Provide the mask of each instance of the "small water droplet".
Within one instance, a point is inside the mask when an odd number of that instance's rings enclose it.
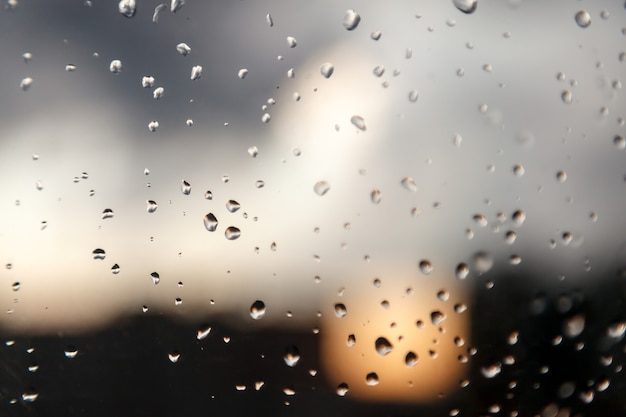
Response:
[[[162,87],[157,87],[153,92],[153,98],[157,100],[161,99],[164,95],[164,88]]]
[[[375,67],[374,66],[373,73],[376,77],[380,77],[384,74],[385,70],[384,66],[380,65]]]
[[[11,287],[13,291],[17,291],[19,290],[21,286],[20,282],[14,282]]]
[[[511,219],[512,219],[515,224],[519,226],[521,225],[525,222],[526,218],[526,212],[523,210],[516,210],[512,215]]]
[[[20,89],[24,91],[28,90],[32,84],[33,80],[31,77],[24,77],[20,82]]]
[[[147,208],[146,208],[148,213],[154,213],[157,209],[158,205],[157,204],[154,200],[147,200],[146,203],[147,204]]]
[[[212,329],[211,327],[207,325],[202,325],[197,331],[197,335],[196,333],[197,340],[203,340],[207,338],[210,333]]]
[[[383,337],[379,337],[375,342],[375,347],[376,351],[379,355],[384,356],[392,352],[393,350],[393,346],[387,339]]]
[[[371,32],[370,36],[372,40],[378,41],[381,37],[382,36],[382,32],[378,30],[376,31]]]
[[[410,351],[406,354],[405,359],[405,363],[407,367],[411,368],[415,366],[418,362],[418,356],[415,352]]]
[[[342,318],[346,316],[347,314],[347,309],[345,305],[341,303],[338,303],[334,305],[334,308],[335,314],[338,318]]]
[[[379,380],[378,376],[375,372],[371,372],[366,375],[366,384],[370,386],[375,386],[379,384]]]
[[[284,357],[283,358],[285,363],[290,367],[294,367],[299,361],[301,357],[300,354],[299,350],[296,345],[291,345],[286,348]]]
[[[447,290],[443,289],[441,290],[439,290],[437,294],[437,298],[441,301],[446,301],[449,299],[450,295],[450,294]]]
[[[77,66],[72,64],[68,64],[65,66],[65,70],[68,72],[74,72],[77,68]]]
[[[250,310],[250,315],[254,320],[258,320],[264,317],[266,310],[266,308],[264,302],[260,300],[257,300],[251,305]]]
[[[120,60],[116,59],[115,59],[111,61],[109,67],[110,72],[114,74],[119,74],[122,70],[122,63]]]
[[[376,189],[375,189],[371,191],[371,199],[372,203],[377,204],[378,204],[381,202],[382,198],[382,194],[380,190]]]
[[[334,65],[331,63],[326,63],[322,64],[320,68],[320,72],[324,78],[330,78],[332,75],[334,71]]]
[[[213,198],[213,194],[210,190],[206,190],[204,194],[204,198],[208,200],[212,200]]]
[[[349,387],[347,383],[343,382],[338,385],[336,391],[337,395],[342,397],[346,395],[348,393],[349,389]]]
[[[294,37],[288,36],[286,39],[287,43],[290,48],[293,48],[297,46],[297,41]]]
[[[77,356],[79,352],[77,348],[73,346],[70,345],[65,349],[64,354],[66,358],[71,359],[75,358]]]
[[[456,267],[455,271],[455,275],[457,279],[463,280],[468,276],[469,272],[469,268],[467,264],[465,263],[459,263]]]
[[[118,264],[114,264],[111,268],[111,272],[114,274],[119,274],[120,270],[120,266]]]
[[[486,378],[490,379],[495,377],[499,374],[500,374],[502,369],[500,363],[496,363],[491,365],[482,367],[480,368],[481,372],[482,375]]]
[[[188,44],[184,43],[180,43],[176,45],[176,49],[178,53],[184,56],[186,56],[190,54],[191,53],[191,49]]]
[[[476,0],[453,0],[453,3],[457,9],[464,13],[469,14],[471,14],[475,12],[477,8],[477,5],[478,1]]]
[[[446,315],[444,314],[440,311],[436,310],[436,311],[431,312],[431,321],[433,325],[437,326],[441,324],[446,318]]]
[[[33,56],[32,53],[28,52],[26,52],[22,54],[22,57],[25,63],[27,63],[31,60]]]
[[[114,213],[112,209],[108,208],[107,208],[103,210],[102,215],[102,219],[109,219],[114,217]]]
[[[170,353],[168,353],[168,359],[173,363],[177,363],[179,360],[181,356],[180,352],[174,351]]]
[[[559,170],[558,172],[557,170],[556,177],[557,181],[561,183],[565,182],[567,178],[567,175],[565,171],[561,170]]]
[[[426,260],[421,260],[419,263],[419,268],[422,273],[427,275],[431,273],[433,269],[433,267],[430,261]]]
[[[564,90],[561,95],[561,100],[562,98],[563,103],[567,104],[571,104],[572,102],[572,95],[571,91],[567,90]]]
[[[264,113],[261,118],[262,123],[268,123],[271,119],[271,115],[268,113]]]
[[[330,185],[325,181],[318,181],[314,186],[314,191],[317,195],[322,196],[326,194],[330,189]]]
[[[569,318],[564,322],[563,329],[563,333],[569,338],[573,338],[579,336],[583,332],[585,325],[585,317],[580,314],[574,316]]]
[[[269,14],[266,14],[266,23],[267,23],[269,27],[273,27],[273,20],[271,14],[267,13]]]
[[[351,123],[356,127],[362,131],[366,131],[366,124],[364,118],[358,115],[355,115],[351,117]]]
[[[229,226],[225,231],[225,235],[226,239],[230,240],[234,240],[238,239],[241,235],[241,231],[237,227],[231,226]]]
[[[119,13],[128,18],[130,18],[134,16],[136,11],[136,1],[134,0],[122,0],[118,3],[118,7]]]
[[[348,9],[350,10],[347,10],[344,16],[342,24],[346,30],[351,31],[355,29],[359,25],[361,18],[359,14],[352,9]]]
[[[259,152],[258,148],[255,146],[250,146],[247,151],[249,155],[253,158],[255,158],[258,156]]]
[[[152,121],[148,123],[148,128],[150,132],[152,132],[156,131],[159,127],[159,122],[155,120]]]
[[[483,227],[487,226],[488,222],[485,216],[481,214],[476,214],[473,216],[473,220],[481,227]]]
[[[228,200],[225,205],[226,209],[231,213],[233,213],[237,212],[240,208],[240,204],[235,200]]]
[[[95,260],[104,260],[106,256],[106,254],[104,250],[100,248],[96,248],[98,249],[94,249],[92,253],[94,261]]]
[[[159,284],[160,280],[160,276],[159,273],[155,272],[153,272],[150,274],[153,284],[155,285]]]
[[[346,343],[348,347],[350,347],[354,346],[356,343],[356,338],[354,334],[349,334]]]
[[[185,3],[185,0],[171,0],[170,7],[170,11],[173,13],[175,13],[183,7]]]
[[[415,103],[418,99],[419,95],[417,90],[412,90],[411,92],[410,90],[408,97],[409,97],[409,101]]]
[[[608,336],[612,338],[621,338],[624,334],[626,331],[626,322],[617,322],[619,323],[614,323],[609,326],[607,332]]]
[[[247,75],[248,74],[248,70],[244,68],[238,71],[238,76],[240,79],[244,79]]]
[[[591,23],[591,17],[589,13],[585,10],[581,10],[575,14],[575,21],[579,27],[583,28],[587,28]]]
[[[192,67],[190,77],[191,80],[195,80],[199,79],[202,75],[203,69],[203,67],[199,65],[197,65]]]

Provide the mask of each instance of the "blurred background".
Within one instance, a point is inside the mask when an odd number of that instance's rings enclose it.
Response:
[[[183,415],[199,411],[285,415],[542,415],[626,415],[622,397],[625,318],[626,105],[622,89],[626,6],[620,1],[466,1],[375,3],[324,2],[74,1],[46,2],[7,0],[0,14],[0,259],[0,409],[11,415]]]

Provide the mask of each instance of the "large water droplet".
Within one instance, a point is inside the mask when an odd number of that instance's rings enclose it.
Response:
[[[102,219],[109,219],[114,217],[114,213],[112,209],[108,208],[106,209],[104,209],[102,213]]]
[[[154,213],[157,209],[158,205],[157,205],[156,201],[152,200],[147,200],[146,202],[147,206],[146,208],[148,213]]]
[[[354,126],[363,131],[367,130],[366,129],[366,124],[364,118],[358,115],[353,115],[355,116],[352,116],[350,121]]]
[[[407,367],[413,367],[417,364],[418,360],[418,355],[411,351],[409,351],[406,356],[405,359],[405,363]]]
[[[286,348],[284,357],[283,358],[285,363],[290,367],[294,367],[299,361],[301,357],[300,354],[299,350],[296,345],[291,345]]]
[[[382,356],[384,356],[388,354],[393,351],[393,346],[387,339],[383,337],[379,337],[375,342],[375,348],[378,354]]]
[[[119,74],[122,70],[122,63],[120,60],[116,59],[110,62],[109,69],[111,73],[115,74]]]
[[[266,310],[266,308],[264,302],[260,300],[257,300],[251,305],[250,310],[250,315],[254,320],[258,320],[264,317]]]
[[[229,212],[233,213],[239,210],[240,209],[240,205],[237,201],[233,200],[228,200],[225,206],[226,208]]]
[[[190,78],[191,80],[195,80],[199,79],[202,75],[203,68],[199,65],[197,65],[192,67],[191,72]]]
[[[229,226],[225,231],[225,235],[226,239],[230,240],[234,240],[238,239],[241,235],[241,232],[239,228],[233,226]]]
[[[589,13],[585,10],[581,10],[575,14],[575,20],[578,26],[582,28],[587,28],[591,23],[591,17]]]
[[[348,384],[344,382],[345,383],[340,383],[337,387],[336,391],[337,395],[342,397],[346,395],[348,393],[349,389],[349,388]]]
[[[330,189],[330,185],[325,181],[318,181],[314,186],[314,191],[317,195],[322,196],[326,194]]]
[[[470,14],[476,11],[477,7],[477,0],[453,0],[453,2],[456,8],[462,12],[468,14]]]
[[[351,31],[355,29],[359,25],[361,18],[359,14],[350,8],[349,10],[347,10],[344,16],[342,24],[346,30]]]
[[[370,386],[375,386],[379,384],[379,380],[378,376],[375,372],[371,372],[366,375],[366,384]]]
[[[345,305],[341,303],[337,303],[334,307],[335,314],[338,318],[342,318],[346,316],[347,314],[347,309]]]
[[[332,75],[334,71],[334,65],[331,63],[326,63],[322,64],[320,68],[320,73],[326,78],[330,78]]]
[[[134,16],[136,11],[136,1],[134,0],[121,0],[118,4],[118,8],[120,13],[125,16],[125,17],[130,18]]]
[[[100,248],[96,248],[98,249],[94,249],[92,253],[94,261],[95,260],[104,260],[106,256],[106,254],[104,250]]]
[[[204,225],[207,230],[211,232],[214,232],[217,228],[218,224],[218,220],[217,219],[213,213],[207,213],[203,218]]]

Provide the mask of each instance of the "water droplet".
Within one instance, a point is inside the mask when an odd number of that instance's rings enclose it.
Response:
[[[114,213],[112,209],[108,208],[106,209],[104,209],[102,213],[102,219],[109,219],[114,217]]]
[[[286,348],[284,357],[283,358],[285,363],[290,367],[294,367],[299,361],[301,357],[300,354],[299,350],[295,345],[291,345]]]
[[[318,181],[314,186],[314,191],[317,195],[322,196],[326,194],[330,189],[330,185],[325,181]]]
[[[366,375],[366,384],[370,386],[375,386],[379,384],[379,380],[378,376],[375,372],[371,372]]]
[[[204,194],[204,198],[208,200],[212,200],[213,198],[213,194],[210,190],[206,190]]]
[[[192,67],[191,72],[190,78],[191,80],[195,80],[199,79],[202,75],[203,70],[202,66],[198,65]]]
[[[181,356],[180,352],[174,351],[170,353],[168,353],[168,359],[173,363],[177,363],[179,360]]]
[[[238,239],[241,235],[241,231],[237,227],[231,226],[229,226],[225,231],[225,235],[226,239],[230,240],[234,240]]]
[[[250,315],[254,320],[258,320],[264,317],[266,310],[266,308],[264,302],[260,300],[257,300],[251,305],[250,310]]]
[[[433,267],[430,261],[426,260],[421,260],[419,263],[419,268],[422,273],[427,275],[431,273],[433,269]]]
[[[332,75],[334,71],[334,65],[331,63],[326,63],[322,64],[320,68],[320,72],[324,78],[330,78]]]
[[[519,177],[523,176],[525,172],[525,168],[521,165],[520,164],[516,164],[515,166],[514,164],[512,171],[515,176]]]
[[[439,290],[437,294],[437,298],[441,301],[446,301],[449,299],[450,295],[450,294],[447,290],[443,289],[441,290]]]
[[[288,36],[286,39],[287,43],[290,48],[293,48],[297,46],[297,41],[294,37]]]
[[[589,13],[585,10],[581,10],[575,14],[575,21],[579,27],[583,28],[587,28],[591,23],[591,17]]]
[[[159,284],[160,280],[160,276],[159,273],[155,272],[153,272],[150,274],[153,284],[155,285]]]
[[[95,260],[104,260],[106,256],[106,254],[104,250],[99,248],[95,249],[94,249],[92,253],[94,261]]]
[[[148,123],[148,128],[150,132],[152,132],[156,131],[159,127],[159,122],[155,120],[152,121]]]
[[[380,65],[375,67],[374,66],[373,73],[376,77],[380,77],[384,74],[385,70],[384,66]]]
[[[240,204],[237,201],[233,200],[228,200],[225,205],[226,208],[229,212],[233,213],[237,212],[240,208]]]
[[[64,354],[66,358],[71,359],[75,358],[77,356],[79,352],[77,348],[73,346],[70,345],[65,349]]]
[[[382,34],[382,32],[377,30],[378,31],[373,31],[370,35],[371,39],[377,41],[381,38]]]
[[[556,173],[556,178],[558,182],[562,183],[566,181],[567,177],[566,171],[560,170]]]
[[[136,1],[134,0],[121,0],[118,4],[118,8],[120,13],[124,16],[128,18],[130,18],[134,16],[136,11]]]
[[[271,14],[267,13],[269,14],[266,14],[266,21],[269,27],[273,27],[273,20]]]
[[[176,45],[176,49],[180,55],[186,56],[190,54],[191,52],[191,48],[185,43],[180,43]]]
[[[455,275],[457,279],[463,280],[464,279],[468,276],[469,272],[469,268],[467,264],[463,263],[459,263],[456,267],[455,271]]]
[[[359,14],[350,8],[349,10],[347,10],[344,16],[342,24],[346,30],[351,31],[355,29],[359,25],[361,18]]]
[[[377,204],[379,204],[381,201],[382,197],[382,193],[377,189],[375,189],[371,191],[371,199],[372,203]]]
[[[354,346],[356,343],[356,338],[354,334],[349,334],[346,343],[348,347],[350,347]]]
[[[146,203],[147,204],[147,208],[146,208],[148,213],[154,213],[157,209],[158,205],[157,204],[154,200],[147,200]]]
[[[492,268],[493,264],[493,258],[486,252],[479,252],[474,255],[474,269],[481,273],[486,273]]]
[[[512,215],[511,219],[512,219],[515,224],[519,226],[523,224],[525,222],[526,218],[526,214],[524,210],[516,210]]]
[[[38,393],[34,392],[24,392],[21,397],[24,402],[32,402],[36,401],[38,397]]]
[[[268,123],[271,119],[271,115],[268,113],[264,113],[261,118],[262,123]]]
[[[11,287],[13,291],[17,291],[19,290],[21,286],[20,282],[14,282]]]
[[[476,214],[473,216],[473,220],[481,227],[483,227],[487,226],[488,222],[485,216],[481,214]]]
[[[248,74],[248,70],[244,68],[245,69],[240,69],[238,72],[238,76],[240,79],[244,79],[247,75]]]
[[[26,77],[22,79],[20,83],[20,89],[24,91],[28,90],[32,84],[33,80],[31,77]]]
[[[163,97],[164,93],[164,88],[162,87],[157,87],[153,92],[153,98],[157,100]]]
[[[418,97],[419,95],[417,90],[412,90],[411,92],[410,90],[408,97],[409,97],[409,101],[415,103],[418,99]]]
[[[388,354],[393,351],[393,346],[387,339],[383,337],[379,337],[375,342],[375,348],[378,354],[382,356],[384,356]]]
[[[173,13],[175,13],[182,8],[185,3],[185,0],[171,0],[170,7],[170,11]]]
[[[22,54],[22,57],[25,63],[27,63],[31,60],[33,56],[32,53],[28,52],[26,52]]]
[[[212,329],[211,327],[207,325],[202,325],[197,331],[197,335],[196,333],[197,340],[203,340],[207,338],[210,333]]]
[[[189,195],[191,192],[191,187],[190,183],[185,180],[182,180],[181,183],[181,192],[185,195]]]
[[[453,2],[456,8],[462,12],[468,14],[474,13],[476,11],[477,7],[477,0],[453,0]]]
[[[617,322],[619,323],[614,323],[609,326],[607,332],[608,336],[612,338],[621,338],[624,334],[626,331],[626,322]]]
[[[159,19],[159,14],[168,8],[166,4],[160,4],[156,6],[153,13],[152,20],[153,23],[158,23]]]
[[[118,264],[114,264],[111,268],[111,272],[114,274],[119,274],[120,270],[120,266]]]
[[[437,326],[441,324],[446,318],[446,315],[444,314],[440,311],[436,310],[436,311],[431,312],[431,321],[433,325]]]
[[[251,157],[255,158],[258,156],[259,152],[257,147],[256,146],[252,146],[247,149],[248,153]]]
[[[500,374],[502,369],[500,363],[496,363],[491,365],[482,367],[481,368],[480,367],[481,373],[484,377],[489,379],[493,378],[499,374]]]
[[[349,387],[347,383],[343,382],[338,385],[336,391],[337,395],[342,397],[346,395],[348,393],[349,389]]]
[[[115,74],[119,74],[122,70],[122,63],[120,60],[116,59],[110,62],[109,69],[111,73]]]
[[[65,70],[68,72],[74,72],[77,68],[77,66],[72,64],[68,64],[65,66]]]
[[[346,316],[347,314],[347,309],[345,305],[341,303],[338,303],[334,305],[334,308],[335,314],[338,318],[342,318]]]
[[[574,316],[569,318],[564,322],[563,329],[563,333],[569,338],[573,338],[579,336],[583,332],[585,325],[585,317],[580,314]]]
[[[187,119],[185,123],[188,126],[192,126],[194,122],[193,121],[192,119]]]
[[[356,127],[362,131],[366,131],[366,124],[364,118],[358,115],[355,115],[351,117],[351,123]]]
[[[561,95],[561,100],[562,98],[563,103],[567,104],[571,104],[572,100],[572,93],[568,90],[564,90]]]

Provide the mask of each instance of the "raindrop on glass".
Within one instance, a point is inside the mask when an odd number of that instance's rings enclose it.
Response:
[[[167,9],[167,5],[165,4],[160,4],[155,7],[152,17],[152,22],[154,23],[158,23],[159,19],[159,14],[163,11]]]
[[[106,209],[104,209],[102,213],[102,219],[109,219],[114,217],[114,213],[112,209],[108,208]]]
[[[248,74],[248,70],[244,68],[245,69],[240,69],[237,74],[240,79],[244,79],[247,75]]]
[[[314,191],[317,195],[322,196],[326,194],[330,189],[330,185],[325,181],[319,181],[313,186]]]
[[[563,325],[563,333],[569,338],[573,338],[580,335],[583,331],[585,326],[585,318],[582,314],[578,314],[566,320]]]
[[[334,68],[333,64],[329,63],[323,63],[320,68],[320,72],[324,78],[330,78],[334,72]]]
[[[382,32],[377,30],[378,31],[373,31],[370,35],[371,39],[377,41],[381,38],[382,34]]]
[[[476,11],[477,7],[477,0],[453,0],[453,3],[457,9],[464,13],[469,14],[473,13]]]
[[[407,367],[411,368],[415,366],[418,362],[418,358],[417,354],[411,351],[410,351],[406,354],[405,359],[405,363]]]
[[[136,11],[136,1],[134,0],[121,0],[118,4],[118,8],[120,13],[124,16],[128,18],[130,18],[134,16]]]
[[[384,74],[385,70],[384,66],[380,65],[375,67],[374,66],[373,73],[376,77],[380,77]]]
[[[581,10],[575,14],[575,21],[578,26],[582,28],[587,28],[591,23],[591,17],[589,13],[585,10]]]
[[[572,100],[572,93],[568,90],[564,90],[561,95],[561,100],[562,98],[563,103],[567,104],[571,104]]]
[[[156,131],[159,127],[159,122],[154,120],[148,123],[148,128],[150,132],[152,132]]]
[[[418,99],[418,97],[419,95],[417,90],[412,90],[411,92],[410,90],[408,97],[409,97],[409,101],[415,103]]]
[[[169,353],[168,354],[168,359],[173,363],[177,363],[179,360],[181,356],[181,354],[176,351],[173,352]]]
[[[290,367],[294,367],[298,362],[301,358],[299,350],[295,345],[291,345],[286,348],[285,353],[283,358],[285,363]]]
[[[118,274],[120,271],[120,266],[118,264],[114,264],[111,268],[111,272],[114,274]]]
[[[430,261],[426,260],[421,260],[419,263],[419,268],[422,273],[427,275],[431,273],[433,269],[433,267]]]
[[[65,357],[69,359],[71,359],[75,358],[78,354],[78,350],[76,347],[72,346],[68,346],[65,350],[64,353]]]
[[[267,23],[269,27],[273,27],[273,20],[271,14],[266,14],[266,23]]]
[[[106,254],[104,250],[99,248],[95,249],[94,249],[92,253],[94,261],[95,260],[104,260],[106,256]]]
[[[377,204],[379,204],[381,201],[382,197],[382,193],[377,189],[373,189],[375,190],[371,191],[371,199],[372,203]]]
[[[375,347],[376,351],[379,355],[384,356],[388,354],[393,351],[393,347],[391,343],[385,338],[383,337],[379,337],[375,342]]]
[[[160,276],[159,273],[155,272],[153,272],[150,274],[153,284],[155,285],[159,284],[160,280]]]
[[[195,80],[199,79],[202,75],[203,68],[199,65],[197,65],[192,67],[191,72],[190,78],[191,80]]]
[[[486,378],[490,379],[495,377],[499,374],[500,374],[502,369],[500,363],[497,363],[492,365],[486,366],[480,368],[481,374]]]
[[[146,203],[146,209],[148,213],[154,213],[157,209],[157,203],[153,200],[147,200]]]
[[[350,347],[354,346],[356,343],[356,338],[354,334],[349,334],[346,343],[348,347]]]
[[[260,300],[257,300],[251,305],[250,310],[250,315],[254,320],[258,320],[264,317],[266,310],[266,308],[264,302]]]
[[[170,7],[170,11],[173,13],[175,13],[182,8],[185,3],[185,0],[171,0]]]
[[[176,49],[180,55],[186,56],[190,54],[191,52],[191,48],[185,43],[180,43],[176,45]]]
[[[288,36],[286,40],[289,47],[292,48],[293,48],[297,46],[297,41],[294,37]]]
[[[351,31],[355,29],[359,25],[361,18],[359,14],[350,8],[349,10],[347,10],[344,16],[342,24],[346,30]]]
[[[191,192],[191,187],[190,183],[185,180],[182,180],[181,183],[181,192],[185,195],[189,195]]]
[[[335,314],[338,318],[342,318],[346,316],[347,314],[347,310],[345,305],[341,303],[337,303],[334,307]]]
[[[366,384],[370,386],[375,386],[379,384],[379,380],[378,376],[375,372],[371,372],[366,375]]]
[[[202,325],[197,331],[196,336],[197,340],[203,340],[207,338],[210,333],[212,329],[211,327],[207,325]]]
[[[345,383],[340,383],[337,387],[336,391],[337,395],[342,397],[346,395],[348,393],[349,389],[349,388],[348,384],[344,382]]]
[[[119,74],[122,70],[122,63],[120,60],[116,59],[110,62],[109,69],[111,73],[115,74]]]
[[[153,98],[157,100],[163,97],[164,93],[164,88],[162,87],[157,87],[153,92]]]
[[[237,201],[233,200],[228,200],[225,205],[226,208],[229,212],[234,213],[240,209],[240,205]]]
[[[431,321],[433,325],[437,326],[443,322],[446,319],[446,315],[444,314],[440,311],[432,311],[430,317],[431,315]]]
[[[271,115],[268,113],[264,113],[261,118],[262,123],[268,123],[271,119]]]
[[[366,124],[364,118],[358,115],[353,115],[350,120],[353,125],[362,131],[366,131]]]
[[[238,239],[241,235],[241,231],[237,227],[231,226],[229,226],[225,231],[225,235],[226,239],[230,240],[234,240]]]
[[[31,77],[24,77],[20,82],[20,89],[24,91],[28,90],[32,84],[33,80]]]
[[[463,263],[459,263],[456,267],[455,271],[455,275],[457,279],[463,280],[464,279],[468,276],[469,272],[469,268],[467,264]]]

